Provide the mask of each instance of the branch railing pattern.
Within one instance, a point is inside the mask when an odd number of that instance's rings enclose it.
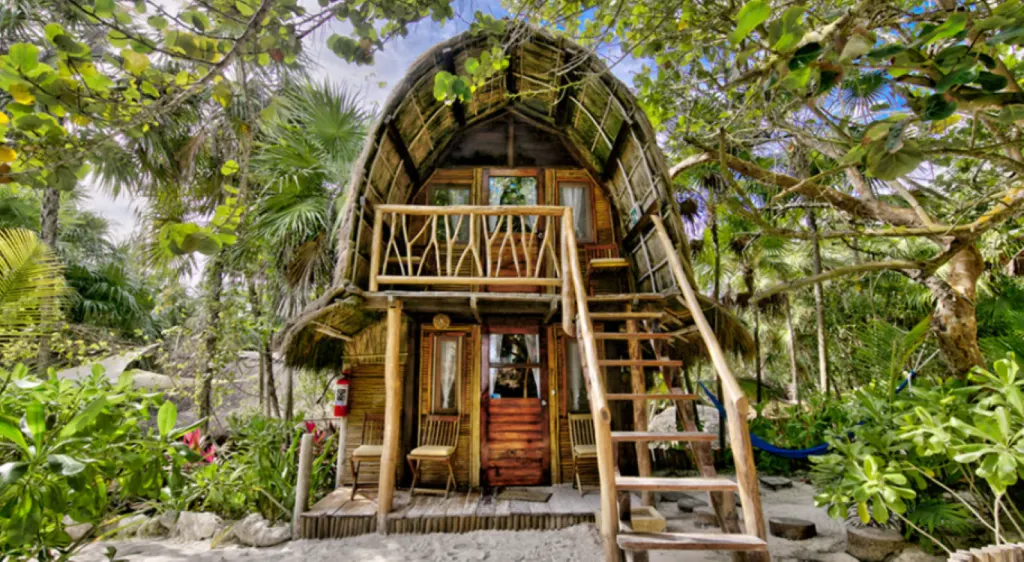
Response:
[[[378,291],[380,285],[486,285],[557,286],[562,284],[562,253],[555,241],[565,208],[558,206],[444,206],[378,205],[375,214],[370,270],[370,291]]]

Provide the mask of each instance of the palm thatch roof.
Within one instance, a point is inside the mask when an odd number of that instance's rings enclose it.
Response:
[[[389,97],[354,169],[339,229],[339,258],[336,265],[334,288],[286,325],[278,342],[290,365],[322,368],[339,362],[337,335],[350,335],[367,324],[362,320],[342,325],[338,310],[353,308],[352,295],[361,295],[368,285],[374,206],[380,204],[405,204],[445,158],[462,133],[475,126],[510,114],[557,138],[581,166],[600,179],[611,200],[618,222],[615,227],[637,266],[637,287],[641,291],[666,292],[676,285],[660,249],[645,230],[649,214],[659,213],[677,247],[688,248],[688,241],[673,200],[669,170],[650,123],[630,91],[594,53],[564,38],[527,24],[510,22],[502,35],[469,31],[433,47],[417,60]],[[434,97],[435,76],[442,72],[465,75],[467,61],[499,44],[509,57],[509,68],[488,78],[466,102],[445,103]],[[687,252],[679,252],[689,269]],[[334,346],[326,353],[320,345]]]

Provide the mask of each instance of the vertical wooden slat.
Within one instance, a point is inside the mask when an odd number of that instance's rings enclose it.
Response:
[[[308,508],[309,493],[312,468],[313,442],[314,434],[306,433],[301,436],[299,455],[299,463],[296,487],[296,492],[292,520],[292,538],[300,538],[303,526],[302,515]]]
[[[383,214],[380,209],[376,209],[374,219],[373,242],[373,246],[371,250],[371,258],[369,288],[370,292],[375,292],[379,290],[377,278],[380,269],[381,255],[381,247],[383,232],[382,233],[383,221]]]

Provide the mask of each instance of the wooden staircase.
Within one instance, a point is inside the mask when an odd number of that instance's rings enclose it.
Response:
[[[648,550],[717,550],[734,552],[734,559],[769,560],[766,533],[746,419],[748,402],[730,371],[718,341],[708,323],[660,217],[651,218],[686,305],[709,352],[722,385],[730,439],[737,470],[736,481],[716,475],[710,446],[718,436],[698,431],[692,410],[681,405],[698,397],[674,388],[670,394],[647,394],[644,368],[681,369],[683,362],[669,357],[664,351],[676,334],[662,331],[662,310],[633,309],[662,299],[661,295],[638,293],[594,296],[580,271],[570,212],[563,219],[563,330],[577,338],[594,421],[601,495],[600,523],[607,561],[619,561],[623,553],[629,560],[646,560]],[[631,526],[631,492],[639,492],[645,505],[652,505],[654,491],[708,492],[723,533],[636,533]],[[686,478],[652,477],[648,446],[649,442],[686,442],[702,476]],[[677,413],[685,431],[667,433],[646,431],[648,400],[677,400]],[[635,431],[612,431],[608,401],[633,401]],[[619,471],[616,455],[618,443],[635,442],[640,476],[622,476]],[[630,393],[605,393],[605,371],[629,367],[633,384]],[[601,359],[598,354],[597,341],[625,341],[629,359]],[[601,321],[607,326],[621,326],[621,331],[594,331],[593,321]],[[738,493],[743,513],[742,529],[737,516],[734,493]],[[641,344],[650,343],[655,358],[643,357]],[[619,310],[607,311],[609,306],[618,306]],[[601,310],[591,313],[592,306]]]

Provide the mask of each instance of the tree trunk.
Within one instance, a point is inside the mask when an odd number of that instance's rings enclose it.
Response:
[[[197,380],[198,386],[199,418],[203,420],[203,431],[208,431],[210,418],[212,414],[212,381],[218,369],[216,357],[219,332],[219,317],[221,310],[221,297],[223,286],[223,269],[222,257],[218,255],[213,257],[208,264],[207,324],[205,338],[205,369]]]
[[[52,186],[43,189],[40,208],[41,240],[56,253],[58,240],[59,228],[60,191]],[[45,376],[46,371],[52,362],[52,355],[50,347],[50,330],[44,328],[44,334],[40,337],[37,355],[37,373],[41,376]]]
[[[830,381],[828,367],[827,335],[825,329],[823,294],[823,285],[819,282],[814,284],[813,288],[815,307],[818,355],[819,371],[819,387],[821,392],[826,393],[830,392]],[[820,245],[817,235],[818,228],[814,211],[808,210],[809,224],[814,235],[812,239],[812,254],[813,274],[818,276],[822,271]]]
[[[270,324],[264,316],[261,299],[255,281],[249,280],[249,297],[254,316],[259,327],[260,387],[260,402],[264,416],[268,417],[273,416],[280,417],[280,410],[273,373],[273,355],[271,349],[271,341],[272,337],[264,332],[264,324]]]
[[[265,417],[269,417],[269,411],[266,399],[266,387],[265,383],[266,379],[265,375],[266,371],[266,359],[262,352],[263,346],[262,313],[259,296],[255,282],[252,278],[249,278],[247,284],[251,310],[257,329],[259,339],[258,348],[259,403],[260,410]]]
[[[762,372],[763,368],[760,343],[759,314],[756,303],[754,306],[754,336],[755,358],[756,380],[756,402],[761,405],[763,389]]]
[[[791,375],[791,390],[792,400],[798,404],[800,403],[799,382],[799,373],[797,365],[796,352],[796,338],[792,320],[791,308],[789,294],[785,294],[784,306],[785,318],[787,329],[787,343]]]
[[[293,389],[293,382],[295,375],[295,370],[291,368],[285,367],[285,394],[284,419],[291,420],[294,414]]]
[[[720,298],[721,270],[721,258],[717,214],[717,199],[712,189],[709,217],[709,226],[711,230],[713,253],[713,267],[714,271],[713,286],[713,302],[718,303]],[[716,453],[716,460],[720,462],[724,458],[725,444],[725,423],[720,418],[719,427],[719,447]],[[713,366],[711,370],[715,377],[717,397],[723,398],[723,388],[721,380]],[[717,313],[713,315],[715,324],[714,328],[717,332]]]
[[[925,280],[935,299],[935,310],[932,316],[931,327],[939,342],[940,348],[948,364],[959,376],[965,376],[974,366],[984,366],[984,360],[978,343],[976,309],[976,282],[984,270],[984,262],[980,252],[975,245],[970,245],[952,257],[949,263],[949,269],[946,281],[934,275]]]
[[[269,338],[264,338],[262,352],[266,366],[266,385],[268,409],[268,414],[280,418],[281,416],[281,411],[277,393],[275,377],[274,376],[274,361]]]

